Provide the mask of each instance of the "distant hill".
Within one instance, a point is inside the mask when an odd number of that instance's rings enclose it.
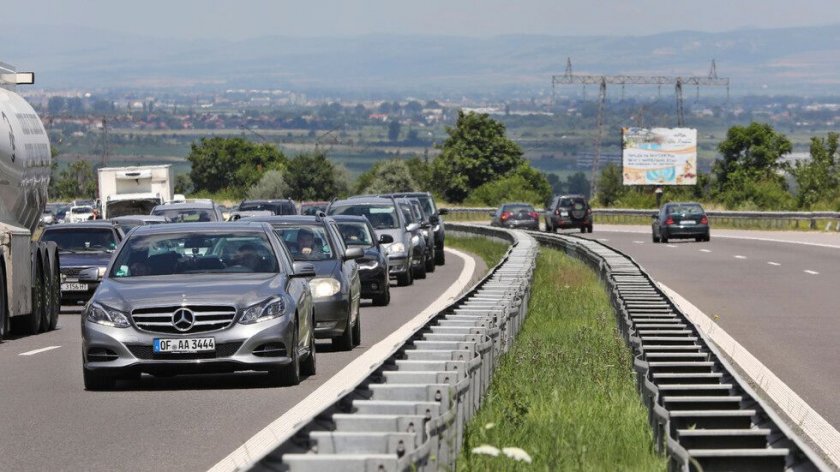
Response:
[[[413,94],[421,98],[448,95],[524,97],[550,93],[550,75],[564,72],[566,58],[571,56],[576,73],[598,73],[706,75],[712,57],[717,59],[719,75],[733,78],[733,95],[769,93],[838,95],[840,87],[840,25],[807,28],[759,29],[721,33],[677,32],[635,37],[519,35],[481,39],[460,37],[377,35],[344,38],[338,37],[298,38],[275,36],[239,41],[169,39],[74,27],[24,27],[0,23],[0,60],[37,72],[38,86],[50,88],[83,87],[133,88],[137,87],[218,88],[264,87],[288,88],[320,95],[383,96]]]

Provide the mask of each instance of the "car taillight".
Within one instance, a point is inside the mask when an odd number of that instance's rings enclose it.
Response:
[[[672,217],[668,217],[665,221],[665,225],[673,225],[674,223],[674,221]]]
[[[707,216],[703,215],[700,221],[701,224],[708,224],[708,220]]]
[[[500,218],[503,222],[504,221],[506,220],[512,216],[512,213],[508,211],[504,211],[501,215]]]
[[[533,211],[528,214],[534,219],[539,219],[539,216],[537,212]]]

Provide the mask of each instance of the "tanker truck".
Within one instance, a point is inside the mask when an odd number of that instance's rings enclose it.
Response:
[[[56,328],[60,307],[60,295],[61,277],[59,269],[59,254],[55,243],[41,243],[33,241],[33,236],[46,203],[50,174],[51,151],[48,136],[40,119],[32,107],[15,91],[17,85],[34,83],[34,73],[17,73],[14,67],[0,62],[0,341],[9,332],[14,317],[15,325],[31,335]]]

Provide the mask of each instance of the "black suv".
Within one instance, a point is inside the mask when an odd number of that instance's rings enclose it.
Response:
[[[593,228],[593,219],[591,209],[586,199],[583,195],[558,195],[553,198],[551,204],[545,211],[545,228],[547,232],[554,232],[558,229],[579,228],[582,233],[588,232],[592,234]]]
[[[277,199],[275,200],[244,200],[239,204],[238,211],[240,212],[253,211],[270,211],[276,215],[294,215],[298,214],[297,208],[294,201],[290,199]]]

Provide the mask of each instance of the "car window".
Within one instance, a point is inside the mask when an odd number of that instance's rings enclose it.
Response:
[[[355,246],[370,247],[374,245],[374,239],[369,229],[368,225],[363,222],[339,222],[338,227],[344,242],[348,246]]]
[[[399,203],[399,207],[403,214],[404,219],[408,225],[409,224],[415,222],[415,219],[410,205],[406,203]]]
[[[704,210],[702,208],[699,204],[680,204],[678,205],[670,205],[668,208],[668,214],[695,215],[703,214]]]
[[[117,242],[113,231],[109,228],[75,228],[71,229],[65,229],[47,230],[43,232],[42,240],[55,242],[61,251],[75,252],[92,251],[111,251],[116,248]]]
[[[344,205],[340,206],[334,206],[330,207],[330,215],[342,215],[365,216],[370,222],[373,227],[377,229],[394,229],[399,228],[399,220],[395,206],[391,205]]]
[[[526,212],[533,212],[534,210],[533,206],[529,205],[507,205],[504,207],[504,211],[508,211],[512,213],[519,213],[519,212],[524,210]]]
[[[74,207],[71,209],[71,213],[76,214],[83,214],[90,213],[93,211],[92,207]]]
[[[116,278],[121,278],[160,275],[225,273],[279,273],[279,267],[275,254],[265,234],[250,232],[227,232],[225,233],[176,233],[133,236],[126,242],[114,261],[110,276]]]
[[[220,221],[214,211],[203,209],[171,209],[160,208],[153,210],[152,215],[163,216],[172,222],[203,222]]]
[[[314,261],[331,259],[335,258],[335,251],[327,234],[325,227],[320,225],[285,225],[275,227],[275,231],[287,248],[295,261]]]

